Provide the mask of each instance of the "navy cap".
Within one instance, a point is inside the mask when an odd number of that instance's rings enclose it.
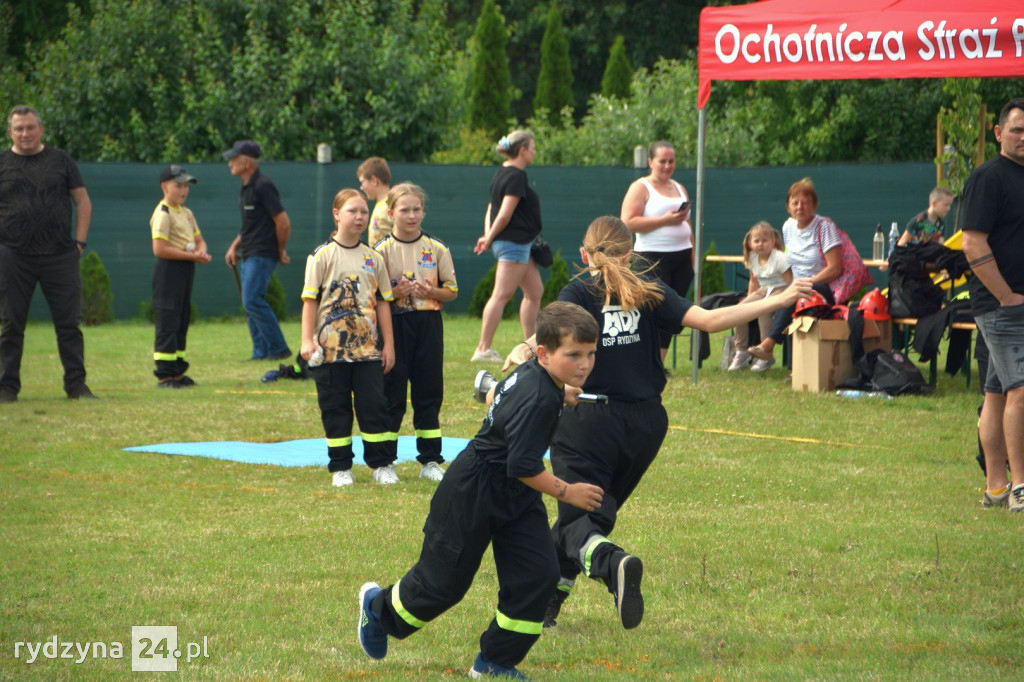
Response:
[[[230,159],[241,155],[245,155],[254,158],[259,158],[261,154],[260,146],[256,143],[250,140],[240,140],[235,142],[232,148],[222,154],[223,158]]]
[[[161,171],[160,178],[160,183],[172,180],[179,183],[196,183],[197,179],[193,176],[187,173],[185,169],[181,166],[176,164],[172,164]]]

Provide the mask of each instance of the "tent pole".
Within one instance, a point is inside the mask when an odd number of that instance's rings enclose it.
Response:
[[[703,252],[702,245],[704,194],[706,107],[698,109],[697,165],[696,172],[696,195],[692,202],[694,209],[691,224],[693,228],[694,278],[694,303],[699,304],[701,297],[701,286]],[[697,385],[700,345],[700,335],[697,330],[691,329],[692,384]]]

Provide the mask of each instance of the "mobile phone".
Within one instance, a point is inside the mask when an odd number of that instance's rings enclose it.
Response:
[[[679,207],[676,212],[685,212],[690,206],[691,201],[684,201]]]
[[[608,396],[603,394],[582,393],[577,396],[577,402],[598,403],[608,403]]]

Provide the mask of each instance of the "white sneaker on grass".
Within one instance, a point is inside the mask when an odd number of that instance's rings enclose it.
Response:
[[[400,481],[395,470],[393,465],[389,465],[373,469],[372,477],[375,482],[382,485],[389,485],[398,484]]]
[[[440,482],[444,476],[444,471],[440,465],[436,462],[429,462],[422,466],[420,477],[421,478],[436,482]]]
[[[338,471],[334,472],[332,482],[333,486],[338,487],[352,486],[354,483],[354,478],[351,470],[346,470],[342,471]]]
[[[730,372],[746,368],[750,364],[752,356],[745,350],[738,350],[735,354],[728,368]]]
[[[761,359],[756,360],[751,367],[751,371],[758,373],[764,372],[771,368],[775,364],[776,360],[775,361],[774,357],[769,360],[765,360]]]
[[[500,363],[504,362],[504,358],[496,351],[492,348],[485,351],[476,350],[471,358],[471,362],[496,362]]]
[[[1009,500],[1009,510],[1013,512],[1019,512],[1024,511],[1024,484],[1018,484],[1010,491]]]

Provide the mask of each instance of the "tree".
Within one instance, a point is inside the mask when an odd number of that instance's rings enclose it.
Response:
[[[629,99],[631,92],[631,82],[633,71],[632,67],[626,54],[624,38],[620,35],[615,38],[610,50],[608,62],[605,69],[601,84],[601,93],[605,98],[617,97],[621,99]]]
[[[509,38],[504,18],[492,0],[485,0],[474,33],[474,50],[469,115],[470,128],[486,130],[495,139],[506,130],[510,116],[510,82],[509,61],[505,50]]]
[[[569,46],[563,30],[561,15],[556,0],[551,0],[549,7],[546,26],[541,45],[541,62],[536,94],[533,102],[535,114],[545,109],[549,123],[556,126],[560,120],[560,113],[564,107],[574,108],[574,99],[572,87],[573,77],[569,54]]]
[[[441,1],[392,0],[385,9],[375,0],[348,0],[342,3],[325,3],[320,0],[206,0],[202,2],[142,2],[130,0],[93,0],[91,20],[69,4],[70,18],[59,40],[31,53],[23,91],[32,95],[46,122],[49,141],[83,160],[138,161],[211,160],[238,138],[256,139],[270,159],[312,159],[318,142],[330,143],[339,158],[360,158],[376,153],[396,160],[422,161],[435,149],[451,143],[464,116],[457,51],[452,47]],[[0,84],[9,89],[18,85],[4,69]]]
[[[945,185],[958,196],[961,192],[967,179],[975,167],[979,133],[979,115],[983,102],[979,89],[981,78],[945,78],[943,89],[952,96],[952,103],[950,107],[943,106],[939,111],[939,119],[945,135],[946,150],[938,161],[946,164]],[[986,114],[986,123],[991,122],[992,114]]]

